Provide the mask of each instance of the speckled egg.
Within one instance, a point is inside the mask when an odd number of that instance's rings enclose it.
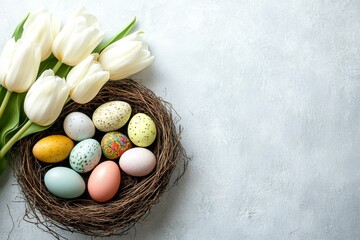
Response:
[[[101,146],[103,154],[107,159],[118,159],[124,152],[132,147],[131,141],[129,140],[127,136],[119,132],[109,132],[104,135],[101,141]]]
[[[61,135],[51,135],[46,137],[45,137],[38,141],[34,146],[32,151],[35,158],[43,162],[48,163],[56,163],[65,160],[69,155],[74,146],[74,145],[73,141],[69,138],[65,136]]]
[[[127,103],[123,101],[113,101],[102,104],[94,111],[92,118],[94,124],[97,129],[104,132],[108,132],[120,129],[122,127],[126,124],[129,119],[131,115],[131,110],[132,112],[131,106]]]
[[[92,121],[86,114],[79,112],[73,112],[69,114],[68,114],[64,120],[63,125],[64,130],[67,136],[76,141],[81,141],[85,139],[91,138],[94,136],[95,132],[95,127]]]
[[[75,145],[75,146],[71,152],[70,155],[69,159],[71,167],[76,171],[82,173],[88,172],[92,170],[99,162],[101,157],[101,147],[99,143],[99,142],[94,139],[86,139]]]
[[[132,143],[140,147],[146,147],[151,145],[154,141],[156,137],[156,127],[154,121],[147,115],[143,113],[136,113],[131,119],[128,126],[128,135]]]

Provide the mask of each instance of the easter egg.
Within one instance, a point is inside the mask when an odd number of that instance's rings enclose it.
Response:
[[[113,101],[102,104],[94,111],[92,118],[94,124],[97,129],[104,132],[108,132],[120,129],[122,127],[126,124],[129,119],[131,115],[131,110],[132,112],[131,106],[127,103],[123,101]]]
[[[63,198],[70,199],[75,198],[80,196],[84,193],[86,186],[84,181],[82,177],[78,173],[73,170],[69,168],[63,167],[55,167],[46,172],[44,178],[44,182],[46,187],[50,192],[56,196]]]
[[[123,171],[129,175],[133,176],[138,177],[146,176],[147,175],[153,171],[156,165],[156,158],[154,154],[149,150],[145,148],[137,147],[130,149],[123,154],[120,158],[119,163],[120,167]]]
[[[88,180],[88,190],[90,197],[94,200],[98,202],[105,202],[113,198],[116,194],[120,186],[121,179],[121,175],[120,170],[118,166],[115,162],[111,161],[105,161],[101,163],[92,171]]]
[[[151,145],[154,141],[156,137],[156,127],[154,121],[147,115],[143,113],[136,113],[131,119],[128,126],[128,135],[131,141],[137,146],[142,147],[146,147]]]
[[[94,139],[86,139],[75,145],[75,146],[72,150],[69,157],[70,165],[75,171],[82,173],[88,172],[92,170],[99,162],[101,157],[101,147],[99,143],[99,142]]]
[[[127,136],[119,132],[109,132],[104,135],[101,141],[101,146],[103,154],[107,159],[117,159],[127,150],[132,147],[132,145],[130,141],[127,137]]]
[[[32,150],[33,154],[35,158],[43,162],[48,163],[56,163],[65,160],[69,155],[74,146],[74,145],[73,141],[69,138],[65,136],[61,135],[50,135],[39,140],[34,146]]]
[[[68,114],[64,120],[63,125],[64,130],[67,136],[76,141],[81,141],[85,139],[91,138],[94,136],[95,132],[95,127],[92,121],[86,114],[79,112],[73,112],[69,114]]]

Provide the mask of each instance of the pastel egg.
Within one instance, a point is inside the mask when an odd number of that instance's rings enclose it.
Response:
[[[121,179],[121,175],[120,170],[118,166],[115,162],[111,161],[105,161],[101,163],[92,171],[88,180],[88,190],[90,197],[94,200],[98,202],[105,202],[113,198],[116,194],[120,186]]]
[[[94,111],[92,118],[94,124],[97,129],[104,132],[108,132],[120,129],[122,127],[126,124],[129,119],[131,115],[131,110],[132,112],[131,106],[127,103],[123,101],[113,101],[102,104]]]
[[[99,143],[99,142],[94,139],[86,139],[75,145],[75,146],[72,150],[69,157],[70,165],[75,171],[82,173],[88,172],[92,170],[99,162],[101,157],[101,147]]]
[[[61,135],[52,135],[45,137],[38,141],[34,146],[32,150],[33,154],[35,158],[43,162],[48,163],[56,163],[65,160],[69,155],[74,146],[74,145],[73,141],[69,138],[65,136]]]
[[[86,186],[84,181],[82,177],[78,173],[73,170],[69,168],[63,167],[54,167],[47,172],[44,177],[44,182],[46,187],[50,192],[56,196],[63,198],[69,199],[76,198],[80,196],[84,193]]]
[[[79,112],[73,112],[69,114],[68,114],[64,120],[63,125],[64,130],[67,136],[76,141],[81,141],[85,139],[91,138],[94,136],[95,132],[95,127],[92,121],[86,114]]]
[[[156,137],[156,127],[154,121],[147,115],[143,113],[136,113],[131,119],[128,126],[128,135],[131,141],[137,146],[142,147],[146,147],[151,145],[154,141]]]
[[[103,154],[107,159],[118,159],[124,152],[132,147],[132,145],[130,141],[127,136],[119,132],[109,132],[104,135],[101,141],[101,146]]]
[[[146,176],[147,175],[153,171],[156,165],[156,158],[154,154],[149,150],[145,148],[137,147],[136,147],[126,151],[120,158],[119,163],[120,167],[123,171],[129,175],[133,176],[138,177]]]

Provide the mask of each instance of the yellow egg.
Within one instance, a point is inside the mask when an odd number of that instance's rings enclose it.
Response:
[[[43,138],[36,143],[33,148],[33,154],[35,158],[43,162],[48,163],[56,163],[65,160],[69,155],[74,146],[74,145],[73,141],[69,138],[65,136],[61,135],[52,135]]]
[[[156,126],[154,122],[151,118],[151,117],[143,113],[136,113],[131,119],[128,126],[128,134],[131,141],[137,146],[141,147],[145,147],[149,146],[155,141],[156,135]]]

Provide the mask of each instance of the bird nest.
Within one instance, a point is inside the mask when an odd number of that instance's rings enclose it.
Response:
[[[181,127],[175,127],[173,116],[174,111],[170,104],[164,101],[147,88],[133,80],[123,80],[121,81],[109,81],[92,101],[87,104],[81,105],[72,102],[67,104],[64,108],[61,115],[51,128],[44,131],[30,136],[20,141],[17,148],[20,157],[15,158],[13,162],[13,169],[26,204],[25,220],[35,223],[58,238],[62,237],[57,233],[57,227],[73,232],[77,232],[91,236],[97,236],[124,235],[140,220],[148,214],[152,206],[159,202],[159,198],[169,185],[173,185],[184,174],[189,159],[180,141]],[[51,168],[55,166],[69,166],[68,161],[55,164],[44,164],[34,158],[32,151],[34,144],[43,137],[54,134],[63,134],[63,120],[70,112],[79,111],[91,117],[94,110],[103,103],[116,100],[125,101],[132,106],[132,115],[140,112],[145,113],[153,119],[157,128],[157,136],[155,142],[149,147],[156,157],[157,161],[156,169],[149,175],[145,177],[132,177],[121,171],[121,184],[119,190],[113,199],[105,203],[98,203],[92,200],[86,192],[79,198],[68,200],[56,197],[47,190],[44,183],[44,174]],[[103,134],[97,131],[94,138],[100,140]],[[86,182],[90,174],[82,174]],[[119,130],[126,133],[126,126]]]

